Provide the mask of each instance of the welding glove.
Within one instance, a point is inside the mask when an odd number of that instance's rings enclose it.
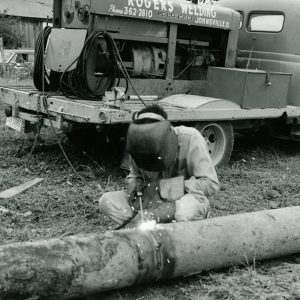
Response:
[[[139,209],[139,201],[138,192],[140,192],[142,193],[146,186],[146,184],[141,182],[132,182],[128,185],[127,189],[128,197],[128,203],[131,207],[135,209]]]
[[[184,193],[184,176],[179,176],[173,178],[157,180],[150,183],[146,185],[141,183],[130,195],[128,201],[129,205],[134,208],[138,210],[140,209],[140,203],[137,191],[141,191],[142,202],[143,208],[151,207],[155,208],[164,201],[175,201],[183,197]]]
[[[144,220],[154,220],[158,223],[168,223],[175,220],[175,216],[176,206],[175,201],[183,197],[184,195],[184,177],[182,176],[171,178],[158,180],[150,183],[143,187],[142,194],[142,204],[144,212]],[[128,200],[129,205],[136,210],[140,210],[140,205],[139,198],[136,192],[132,193]],[[135,217],[126,227],[137,227],[141,220],[141,216],[139,212]]]
[[[141,184],[129,195],[128,202],[130,206],[137,210],[140,210],[140,205],[139,192],[142,199],[142,203],[143,209],[145,209],[149,207],[155,207],[161,203],[162,202],[162,198],[160,197],[159,188],[159,180],[146,184]]]
[[[175,201],[179,199],[184,196],[184,176],[177,176],[179,177],[175,177],[167,179],[161,179],[159,182],[159,190],[161,198],[166,201]]]

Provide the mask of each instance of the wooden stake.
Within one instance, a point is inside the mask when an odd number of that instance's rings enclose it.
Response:
[[[8,189],[0,193],[0,198],[3,199],[7,199],[15,196],[25,191],[31,187],[43,181],[45,179],[43,178],[36,178],[22,184]]]

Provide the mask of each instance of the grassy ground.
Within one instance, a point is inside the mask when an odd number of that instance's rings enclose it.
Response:
[[[22,183],[35,177],[44,177],[44,181],[21,195],[9,200],[1,200],[0,206],[12,211],[8,213],[0,213],[0,245],[19,241],[29,241],[89,232],[103,232],[115,225],[99,213],[96,200],[103,192],[122,188],[126,186],[125,179],[126,173],[118,168],[118,159],[107,149],[86,149],[74,147],[63,135],[59,135],[65,150],[83,180],[77,177],[67,163],[56,142],[56,137],[51,129],[43,130],[41,136],[42,140],[32,149],[33,141],[26,136],[7,129],[4,125],[4,116],[2,111],[0,117],[0,191]],[[211,202],[213,216],[225,215],[271,208],[299,205],[300,197],[300,148],[298,143],[277,141],[270,138],[246,137],[238,139],[230,165],[218,169],[221,186],[221,191]],[[224,270],[206,273],[185,278],[107,293],[89,298],[90,300],[103,299],[192,299],[267,299],[271,300],[292,299],[300,299],[300,255],[288,258],[261,263],[254,266],[234,267]]]

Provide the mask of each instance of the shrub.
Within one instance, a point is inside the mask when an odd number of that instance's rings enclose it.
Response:
[[[22,39],[22,34],[18,32],[18,30],[17,29],[20,21],[19,18],[15,17],[7,16],[6,14],[0,13],[0,37],[4,38],[3,39],[3,42],[4,48],[16,48],[21,45]]]

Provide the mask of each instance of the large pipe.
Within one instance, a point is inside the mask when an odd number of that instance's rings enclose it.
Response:
[[[254,260],[262,260],[291,254],[300,253],[300,206],[221,217],[200,221],[167,224],[157,226],[155,230],[144,231],[140,230],[131,230],[115,231],[104,234],[92,234],[32,242],[10,244],[0,247],[0,299],[25,299],[33,297],[52,299],[68,299],[75,296],[80,296],[157,280],[192,274],[206,270],[248,263]]]

